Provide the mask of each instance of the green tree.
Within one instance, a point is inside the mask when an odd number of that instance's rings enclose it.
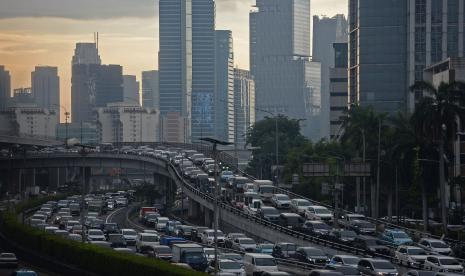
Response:
[[[440,198],[441,216],[444,234],[447,232],[447,204],[445,196],[445,166],[443,157],[446,151],[448,146],[450,147],[461,127],[459,126],[460,122],[464,122],[465,116],[465,83],[458,82],[446,83],[441,83],[437,89],[431,84],[424,82],[417,82],[411,88],[412,91],[422,90],[426,94],[417,105],[412,118],[415,128],[415,132],[422,137],[424,144],[432,147],[436,146],[438,148],[439,160]]]
[[[276,164],[276,119],[278,124],[278,152],[279,164],[282,164],[286,158],[289,151],[293,148],[301,146],[308,141],[300,132],[299,120],[290,119],[282,115],[280,115],[276,118],[265,117],[265,119],[255,123],[247,134],[247,145],[255,148],[253,151],[253,158],[249,165],[248,172],[260,178],[268,179],[272,179],[271,170],[270,171],[271,166]]]

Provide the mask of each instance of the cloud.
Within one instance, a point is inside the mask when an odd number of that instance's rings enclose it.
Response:
[[[76,19],[80,20],[95,19],[105,19],[129,17],[155,17],[157,14],[158,0],[0,0],[0,19],[24,17],[50,17]],[[231,11],[236,10],[239,5],[249,4],[254,1],[248,0],[216,0],[216,3],[222,8],[226,8]]]
[[[155,3],[158,0],[1,0],[0,5],[0,18],[31,17],[53,17],[77,19],[103,19],[127,17],[154,17],[156,8]]]

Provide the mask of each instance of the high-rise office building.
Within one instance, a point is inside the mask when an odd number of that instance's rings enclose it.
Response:
[[[7,107],[9,103],[11,95],[11,78],[9,73],[10,72],[4,69],[6,68],[2,65],[0,65],[0,109],[3,109]]]
[[[160,106],[159,83],[159,70],[152,70],[150,71],[142,71],[142,106],[148,108],[153,108],[160,111]]]
[[[261,119],[269,115],[261,110],[273,113],[275,115],[282,114],[294,119],[305,119],[303,126],[303,134],[313,139],[321,138],[319,123],[321,99],[320,98],[321,75],[320,63],[310,61],[310,0],[256,0],[256,9],[250,13],[250,68],[255,81],[256,93],[257,119]]]
[[[252,127],[255,122],[255,83],[249,71],[236,68],[234,70],[234,112],[235,121],[234,119],[235,127],[235,144],[240,147],[244,146],[246,143],[246,134],[250,127]]]
[[[132,103],[133,104],[138,102],[140,106],[139,83],[137,80],[136,76],[132,75],[123,75],[123,91],[124,97],[123,101],[128,103]]]
[[[395,112],[400,109],[413,111],[416,100],[422,96],[421,91],[410,92],[409,87],[417,81],[423,80],[423,72],[425,68],[449,57],[463,57],[465,53],[463,27],[465,23],[463,14],[465,5],[463,0],[349,0],[349,66],[350,70],[349,85],[350,102],[365,105],[373,105],[377,111]]]
[[[215,133],[215,111],[214,107],[215,87],[215,4],[213,0],[192,0],[192,123],[192,141],[195,142],[204,137],[214,137]]]
[[[233,43],[232,32],[228,30],[218,30],[215,32],[216,38],[216,87],[215,100],[216,138],[223,141],[234,142],[235,137],[234,114],[234,64]]]
[[[34,99],[32,92],[32,90],[29,86],[28,88],[18,88],[13,90],[13,96],[10,100],[10,102],[9,106],[13,107],[18,106],[26,106],[24,105],[31,106],[37,106]]]
[[[122,66],[118,65],[100,65],[95,83],[95,107],[104,107],[110,103],[119,103],[124,101],[123,78],[123,71]]]
[[[190,128],[191,120],[192,74],[192,15],[193,11],[192,0],[159,0],[159,76],[160,114],[162,118],[165,116],[176,117],[178,122],[183,122],[187,124],[186,126],[179,126],[174,124],[164,125],[165,127],[174,129],[166,129],[167,132],[182,134],[176,129],[184,129],[182,133],[183,137],[176,137],[175,141],[180,141],[187,142],[191,141],[191,132]]]
[[[76,43],[76,46],[72,62],[73,65],[78,64],[101,64],[101,60],[98,51],[97,44],[95,43]]]
[[[57,115],[59,122],[60,120],[60,86],[58,72],[58,67],[42,66],[36,66],[34,71],[31,73],[32,95],[36,104],[39,107],[58,110]]]
[[[342,119],[345,115],[345,113],[348,109],[348,73],[347,69],[348,63],[348,45],[347,42],[333,44],[334,52],[334,66],[330,68],[329,75],[330,110],[330,139],[336,138],[342,134],[341,127],[342,129]]]
[[[331,18],[315,16],[313,18],[313,39],[312,55],[313,61],[317,61],[321,63],[321,125],[320,125],[322,137],[329,137],[330,108],[329,75],[330,68],[334,67],[334,57],[333,43],[343,41],[347,41],[348,31],[348,23],[344,15],[338,14]]]
[[[72,77],[71,81],[72,85],[71,90],[71,111],[72,121],[76,123],[92,121],[93,120],[92,109],[95,105],[95,83],[101,62],[96,43],[77,43],[72,60]]]
[[[17,105],[0,111],[0,131],[4,132],[8,132],[14,135],[19,135],[24,134],[29,135],[40,136],[55,137],[56,133],[56,127],[58,123],[56,111],[34,106],[35,105]]]

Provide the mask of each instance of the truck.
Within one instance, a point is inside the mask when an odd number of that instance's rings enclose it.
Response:
[[[105,214],[107,210],[106,211],[105,202],[101,200],[91,200],[93,201],[89,201],[88,206],[88,212],[96,212],[100,215]]]
[[[195,270],[200,271],[205,271],[208,266],[208,261],[205,255],[203,247],[197,244],[189,243],[182,244],[172,244],[172,255],[173,253],[172,261],[176,263],[183,263],[188,265]]]
[[[157,208],[152,206],[148,207],[141,207],[141,209],[139,211],[139,221],[141,221],[142,222],[144,217],[147,212],[154,212],[154,213],[158,212]]]
[[[260,196],[263,202],[270,202],[273,195],[275,191],[272,181],[268,180],[254,180],[254,189]]]

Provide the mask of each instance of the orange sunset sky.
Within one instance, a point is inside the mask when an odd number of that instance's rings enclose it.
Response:
[[[104,64],[119,64],[123,66],[124,74],[136,75],[140,81],[141,71],[157,69],[158,35],[157,0],[0,0],[0,65],[4,65],[12,77],[12,88],[30,87],[30,75],[36,65],[57,66],[59,71],[61,95],[61,104],[70,110],[70,100],[71,60],[76,42],[93,41],[93,32],[99,32],[99,40],[100,55]],[[254,0],[216,0],[216,28],[233,30],[235,59],[235,63],[238,67],[247,69],[249,65],[248,50],[248,15]],[[347,0],[311,0],[312,14],[332,16],[338,13],[347,14]]]

